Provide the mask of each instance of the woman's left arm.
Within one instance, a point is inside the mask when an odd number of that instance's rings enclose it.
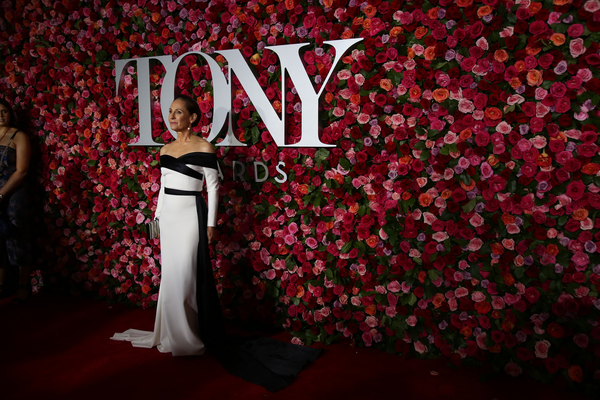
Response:
[[[0,195],[5,196],[9,195],[12,192],[22,183],[26,176],[28,171],[31,154],[30,144],[28,138],[24,132],[20,131],[16,135],[13,142],[15,144],[16,152],[16,170],[10,177],[4,186],[0,190]]]

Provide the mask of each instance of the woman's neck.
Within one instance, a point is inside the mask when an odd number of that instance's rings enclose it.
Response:
[[[185,131],[177,132],[176,131],[177,135],[176,141],[182,143],[190,142],[193,135],[191,131],[192,130],[183,130]]]

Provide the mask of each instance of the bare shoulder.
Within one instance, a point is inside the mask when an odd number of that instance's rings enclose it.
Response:
[[[28,135],[24,132],[20,130],[16,130],[15,128],[16,133],[14,137],[14,140],[25,141],[29,141]],[[14,133],[14,132],[15,131],[11,132]]]
[[[198,150],[201,152],[211,153],[215,153],[216,151],[214,145],[204,139],[201,139],[198,143]]]
[[[15,135],[13,141],[15,147],[22,146],[29,146],[29,139],[26,133],[22,131],[18,130]]]
[[[170,143],[165,145],[160,148],[160,155],[164,155],[167,154],[170,147]]]

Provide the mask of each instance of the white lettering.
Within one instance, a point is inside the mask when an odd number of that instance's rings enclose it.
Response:
[[[278,147],[331,147],[335,145],[322,143],[319,137],[318,115],[320,98],[328,81],[345,53],[362,38],[329,41],[323,42],[335,48],[336,56],[320,90],[316,91],[304,67],[299,53],[300,49],[309,44],[295,44],[265,47],[277,54],[281,63],[282,117],[278,115],[242,55],[239,49],[218,51],[228,62],[229,68],[228,78],[223,74],[217,62],[207,54],[193,51],[184,54],[173,61],[171,56],[159,56],[120,60],[115,61],[117,88],[117,96],[122,85],[122,70],[135,61],[137,68],[138,94],[138,109],[140,132],[139,140],[129,145],[150,146],[162,145],[152,140],[152,110],[150,84],[150,61],[154,60],[162,63],[166,71],[161,90],[161,111],[164,121],[168,121],[168,109],[175,96],[177,70],[182,59],[190,55],[201,56],[208,64],[212,75],[214,92],[213,97],[214,104],[212,128],[208,140],[213,142],[223,131],[227,132],[223,140],[217,146],[247,146],[234,136],[232,124],[232,72],[236,75]],[[285,103],[286,93],[285,80],[286,72],[290,77],[301,99],[302,113],[300,142],[291,144],[286,142],[285,121]]]

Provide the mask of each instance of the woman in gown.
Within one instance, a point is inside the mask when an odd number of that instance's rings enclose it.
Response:
[[[159,222],[161,250],[161,280],[154,331],[150,332],[131,329],[114,335],[111,339],[131,341],[134,347],[157,347],[160,352],[170,352],[173,356],[198,355],[205,353],[205,345],[200,336],[201,330],[206,330],[204,321],[219,324],[221,319],[220,313],[213,312],[204,316],[202,304],[199,310],[198,303],[205,300],[218,302],[208,309],[220,309],[209,257],[208,244],[214,239],[218,196],[217,160],[214,146],[202,138],[193,134],[192,129],[199,121],[200,110],[196,102],[187,96],[180,96],[173,102],[169,111],[169,124],[177,134],[177,140],[162,147],[160,155],[162,178],[157,207],[155,215]],[[201,193],[206,181],[208,196],[208,211]],[[210,276],[202,276],[202,271],[210,271]]]
[[[33,262],[32,257],[33,252],[30,237],[30,230],[29,216],[31,212],[31,201],[25,181],[28,172],[31,153],[30,145],[27,135],[15,127],[17,122],[16,117],[9,103],[0,98],[0,226],[0,296],[5,297],[7,293],[5,286],[8,269],[6,263],[15,269],[19,269],[19,280],[17,293],[13,303],[23,302],[30,293],[30,270]]]
[[[161,280],[154,331],[150,332],[131,329],[114,335],[111,339],[129,341],[136,347],[157,347],[160,352],[169,352],[176,356],[203,354],[207,348],[230,373],[275,392],[289,385],[297,374],[309,363],[317,358],[321,350],[281,342],[270,338],[244,339],[230,337],[226,333],[210,260],[208,244],[214,240],[218,203],[218,183],[217,160],[214,146],[205,140],[194,135],[191,128],[199,122],[200,108],[191,97],[181,95],[176,98],[169,110],[169,124],[177,134],[177,139],[161,149],[160,156],[162,177],[156,215],[159,220],[161,251]],[[204,181],[207,187],[208,209],[202,196]]]

